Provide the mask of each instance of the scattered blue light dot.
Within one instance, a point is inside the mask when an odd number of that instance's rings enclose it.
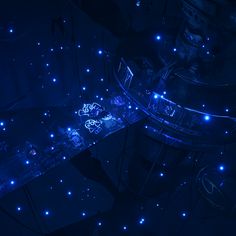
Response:
[[[44,213],[45,216],[49,216],[50,212],[47,210],[45,210]]]
[[[46,67],[49,67],[49,65],[50,64],[46,63]]]
[[[145,220],[146,219],[142,218],[139,220],[139,224],[143,224]]]
[[[0,122],[0,126],[4,126],[4,122]]]
[[[160,172],[160,177],[163,177],[164,175],[164,173],[162,172]]]
[[[175,48],[173,48],[173,51],[176,52],[178,50]]]
[[[82,212],[82,216],[86,216],[86,213],[84,212]]]
[[[14,31],[11,27],[9,30],[10,33],[13,33]]]
[[[23,209],[19,206],[18,205],[17,210],[18,212],[22,210]]]
[[[50,134],[50,137],[53,138],[54,138],[54,134]]]
[[[127,107],[130,109],[133,107],[130,105]]]
[[[86,87],[82,87],[83,91],[87,90],[86,89]]]
[[[90,71],[89,67],[88,69],[87,67],[86,72],[89,73]]]
[[[10,184],[13,185],[15,184],[15,181],[13,180],[11,180]]]
[[[103,54],[103,51],[102,50],[98,50],[98,54],[101,55]]]
[[[162,93],[165,95],[168,93],[165,91]]]
[[[204,118],[205,121],[209,121],[210,120],[210,116],[209,115],[205,115]]]
[[[70,133],[71,129],[70,126],[69,128],[68,126],[67,131],[69,131]]]
[[[100,222],[98,222],[98,226],[101,226],[103,224]]]
[[[229,112],[229,109],[227,108],[224,110],[227,112]]]
[[[182,214],[182,217],[186,218],[184,217],[187,217],[187,213],[186,212],[182,212],[181,216]]]
[[[29,163],[29,160],[26,160],[25,163],[27,165],[29,165],[30,161]]]
[[[137,1],[136,4],[137,7],[140,7],[141,3],[141,1]]]
[[[157,99],[158,98],[158,94],[155,94],[154,97],[154,99]]]
[[[127,230],[127,226],[123,226],[123,230]]]
[[[68,190],[67,195],[71,196],[73,194],[71,193],[73,192],[69,191]]]
[[[56,78],[53,78],[53,82],[55,83],[57,81]]]
[[[221,165],[217,168],[221,171],[224,171],[225,167],[222,165]]]
[[[55,50],[52,48],[49,50],[52,52]]]
[[[159,35],[157,35],[156,38],[156,40],[160,41],[161,40],[161,36]]]

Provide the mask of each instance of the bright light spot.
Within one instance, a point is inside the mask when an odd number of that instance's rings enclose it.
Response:
[[[11,27],[9,30],[10,33],[13,33],[14,31]]]
[[[205,115],[204,118],[205,121],[209,121],[210,120],[210,116],[209,115]]]
[[[133,107],[130,105],[127,107],[130,109]]]
[[[143,224],[145,220],[146,219],[142,218],[139,220],[139,224]]]
[[[127,226],[123,226],[123,229],[126,230],[127,230]]]
[[[87,90],[86,89],[86,87],[82,87],[83,91]]]
[[[25,162],[26,165],[29,165],[30,162],[27,160]]]
[[[154,97],[154,99],[157,99],[158,98],[158,94],[155,94]]]
[[[161,40],[161,36],[159,35],[157,35],[156,38],[156,40],[160,41]]]
[[[73,194],[71,193],[73,192],[69,191],[68,190],[67,195],[71,196]]]
[[[17,211],[21,211],[22,210],[20,206],[18,206],[17,209]]]
[[[50,213],[48,210],[45,210],[44,213],[44,215],[48,216]]]
[[[229,112],[229,109],[227,108],[224,110],[227,112]]]
[[[89,73],[90,71],[89,67],[88,69],[87,67],[86,72]]]
[[[0,126],[4,126],[4,122],[0,122]]]
[[[164,173],[160,172],[160,177],[163,177],[164,175]]]
[[[101,55],[103,54],[103,51],[102,50],[98,50],[98,54]]]
[[[54,134],[50,134],[50,137],[53,138],[54,138]]]
[[[221,165],[217,168],[221,171],[224,171],[225,167],[222,165]]]
[[[56,82],[56,78],[53,78],[53,82],[55,83]]]
[[[71,130],[70,126],[68,129],[67,127],[67,131],[71,131]]]
[[[98,226],[101,226],[103,224],[100,222],[98,222]]]
[[[15,181],[13,180],[11,180],[10,184],[13,185],[15,184]]]
[[[187,213],[186,212],[183,212],[181,213],[182,217],[185,217],[183,218],[187,217]]]
[[[86,213],[84,212],[82,212],[82,216],[86,216]]]
[[[178,50],[175,48],[173,48],[173,51],[176,52]]]

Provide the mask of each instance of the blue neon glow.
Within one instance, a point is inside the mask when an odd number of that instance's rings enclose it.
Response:
[[[205,115],[204,118],[205,121],[209,121],[210,120],[210,116],[209,115]]]
[[[12,179],[10,182],[11,185],[14,185],[15,183],[14,179],[13,181]]]
[[[4,126],[4,122],[0,122],[0,126]]]
[[[139,224],[143,224],[145,221],[144,217],[143,219],[142,217],[139,221]]]
[[[17,209],[17,211],[21,211],[22,210],[20,206],[18,206]]]
[[[157,99],[158,98],[158,94],[155,94],[154,97],[154,99]]]
[[[102,50],[98,50],[98,54],[101,55],[103,54],[103,51]]]
[[[161,176],[159,177],[161,177],[165,176],[164,175],[163,171],[162,173],[161,171],[159,175]]]
[[[157,35],[156,38],[156,40],[160,41],[161,40],[161,36],[159,35]]]
[[[44,213],[45,216],[47,216],[51,213],[47,210],[45,210]]]
[[[224,171],[225,169],[224,165],[221,165],[217,168],[221,171]]]

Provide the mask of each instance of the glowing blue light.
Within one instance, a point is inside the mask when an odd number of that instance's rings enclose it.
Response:
[[[54,138],[54,134],[50,134],[50,137],[53,138]]]
[[[210,53],[209,51],[206,52],[208,56]]]
[[[173,51],[176,52],[178,50],[175,48],[173,48]]]
[[[181,216],[182,214],[182,217],[186,218],[184,217],[187,217],[187,213],[186,212],[182,212]]]
[[[209,115],[205,115],[204,118],[205,121],[209,121],[210,120],[210,116]]]
[[[49,216],[50,212],[47,210],[45,210],[44,213],[45,216]]]
[[[164,176],[164,173],[160,172],[159,176],[160,174],[160,177],[162,177]]]
[[[105,80],[102,78],[99,80],[102,82]]]
[[[221,165],[217,168],[221,171],[224,171],[225,169],[224,165]]]
[[[87,67],[86,72],[89,73],[90,71],[89,67],[88,69]]]
[[[224,110],[227,112],[229,112],[229,109],[227,108]]]
[[[165,91],[162,93],[165,95],[168,93]]]
[[[11,27],[9,30],[10,33],[13,33],[14,31]]]
[[[130,105],[127,107],[130,109],[133,107]]]
[[[71,129],[70,126],[69,128],[68,126],[67,131],[69,131],[70,133]]]
[[[103,54],[103,51],[102,50],[98,50],[98,54],[101,55]]]
[[[205,48],[205,45],[203,43],[202,48]]]
[[[158,98],[158,94],[155,94],[154,97],[154,99],[157,99]]]
[[[161,36],[159,35],[157,35],[156,38],[156,40],[160,41],[161,40]]]
[[[14,185],[15,183],[14,179],[13,181],[12,179],[10,182],[11,185]]]
[[[66,160],[66,157],[64,155],[62,159],[65,160]]]
[[[30,162],[27,160],[25,162],[26,165],[29,165]]]
[[[127,226],[123,226],[123,230],[127,230]]]
[[[84,212],[82,212],[82,216],[86,216],[86,213]]]
[[[50,64],[46,63],[46,67],[49,67],[49,65]]]
[[[73,194],[71,193],[73,192],[69,191],[68,190],[67,195],[71,196]]]
[[[143,224],[145,220],[146,219],[142,218],[139,220],[139,224]]]
[[[52,48],[49,50],[52,52],[55,50]]]
[[[141,3],[141,1],[140,0],[136,2],[136,6],[139,7],[140,7]]]
[[[4,122],[0,122],[0,126],[4,126]]]
[[[225,131],[225,134],[228,134],[228,131]]]
[[[81,45],[76,46],[79,48],[81,48]]]
[[[86,89],[86,87],[82,87],[83,91],[87,90]]]
[[[104,100],[102,96],[100,99],[102,102]]]
[[[98,222],[98,226],[101,226],[103,224],[100,222]]]
[[[61,46],[60,49],[63,50],[63,46]]]
[[[20,206],[18,206],[17,209],[18,212],[22,210]]]
[[[56,78],[53,78],[53,82],[55,83],[57,81]]]

